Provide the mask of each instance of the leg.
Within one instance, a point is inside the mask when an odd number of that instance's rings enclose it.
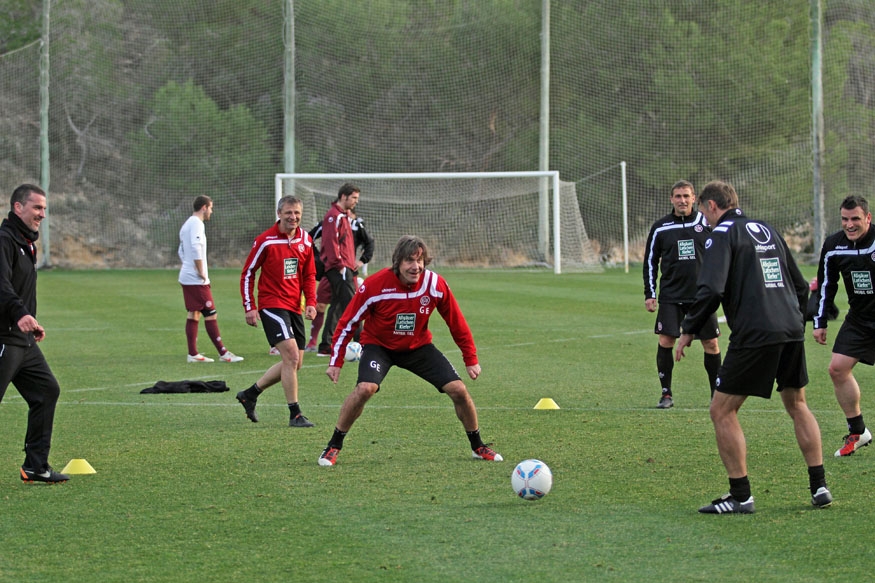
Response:
[[[60,392],[60,387],[38,346],[23,349],[23,360],[12,382],[29,407],[25,443],[25,461],[24,466],[38,472],[44,472],[49,466],[48,460],[51,444],[55,411]]]
[[[340,432],[347,433],[363,411],[365,405],[368,401],[377,391],[379,386],[373,383],[361,382],[357,384],[352,393],[347,396],[342,405],[336,426]]]
[[[327,305],[326,303],[317,303],[316,306],[317,316],[312,320],[311,326],[310,337],[307,346],[308,348],[317,346],[320,330],[321,330],[324,322]]]
[[[657,369],[661,390],[661,396],[657,408],[667,409],[673,407],[672,390],[672,377],[674,362],[673,351],[676,341],[675,337],[664,334],[658,335],[658,346],[656,358]]]
[[[721,361],[719,346],[717,337],[712,339],[705,339],[701,340],[704,353],[704,366],[709,379],[711,397],[713,398],[716,388],[716,382]]]
[[[334,332],[338,322],[346,307],[354,295],[354,290],[351,270],[345,269],[341,271],[335,270],[329,270],[325,275],[331,283],[332,295],[332,300],[326,315],[319,352],[324,354],[330,352]]]
[[[449,383],[441,388],[453,401],[456,413],[466,432],[475,431],[479,428],[477,413],[474,403],[466,387],[462,381],[458,380]]]
[[[730,479],[747,477],[746,456],[746,443],[744,434],[737,417],[737,413],[746,398],[745,396],[733,395],[717,392],[712,400],[710,408],[710,414],[715,430],[715,435],[719,454]]]
[[[200,312],[196,312],[188,311],[187,316],[185,330],[189,355],[194,356],[198,354],[197,344],[198,332],[200,316]]]
[[[853,368],[859,359],[839,354],[833,353],[829,367],[829,373],[834,385],[835,396],[846,418],[852,418],[861,415],[860,402],[861,396],[859,386],[852,372]]]
[[[220,356],[225,354],[228,350],[224,345],[222,341],[217,320],[217,314],[204,317],[205,324],[205,328],[213,344]]]
[[[798,389],[784,388],[780,393],[785,408],[793,421],[796,439],[808,467],[823,465],[821,436],[818,423],[806,403],[804,388]]]

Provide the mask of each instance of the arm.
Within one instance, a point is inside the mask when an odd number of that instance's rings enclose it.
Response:
[[[466,368],[477,366],[477,375],[479,375],[479,365],[473,335],[461,310],[454,296],[445,281],[441,278],[441,286],[445,296],[438,303],[437,309],[445,321],[457,346],[460,348]],[[471,377],[476,378],[476,375]]]
[[[375,240],[368,232],[365,227],[363,221],[359,218],[357,220],[357,230],[355,231],[356,247],[362,246],[362,252],[359,260],[363,264],[367,264],[372,260],[375,249]]]
[[[255,291],[255,285],[256,275],[263,262],[261,251],[261,246],[257,238],[241,271],[240,288],[243,306],[245,313],[245,319],[248,325],[252,326],[256,326],[259,319],[257,309]]]
[[[656,224],[650,230],[646,243],[645,250],[645,255],[643,263],[643,278],[644,284],[645,306],[649,312],[655,311],[657,294],[657,283],[659,264],[660,252],[658,247],[659,243],[656,233]]]

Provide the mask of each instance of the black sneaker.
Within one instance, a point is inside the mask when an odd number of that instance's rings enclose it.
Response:
[[[314,426],[314,424],[307,419],[303,414],[299,414],[289,420],[289,427],[298,427],[305,428]]]
[[[832,504],[833,500],[832,496],[829,490],[825,487],[821,487],[812,495],[811,504],[817,508],[824,508],[829,506]]]
[[[22,481],[27,483],[42,482],[52,484],[65,482],[69,480],[69,476],[55,471],[50,466],[44,472],[37,472],[21,466],[20,475]]]
[[[660,399],[657,408],[662,409],[667,409],[673,407],[673,400],[671,395],[663,395]]]
[[[735,513],[750,514],[754,513],[754,500],[752,495],[746,501],[740,502],[734,498],[730,494],[726,494],[720,498],[715,500],[710,504],[699,508],[698,513],[715,514]]]
[[[245,396],[245,391],[241,391],[236,394],[236,398],[244,408],[246,417],[254,423],[258,423],[259,419],[255,410],[256,402],[255,400],[249,399]]]

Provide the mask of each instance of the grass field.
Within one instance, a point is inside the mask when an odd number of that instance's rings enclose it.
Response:
[[[809,401],[823,432],[827,479],[837,502],[828,510],[810,507],[805,467],[779,400],[750,399],[740,417],[748,439],[750,475],[758,512],[750,516],[702,516],[696,508],[729,490],[707,413],[709,394],[698,342],[674,371],[675,408],[658,411],[653,315],[645,311],[638,266],[631,273],[569,274],[458,271],[446,273],[474,332],[484,373],[470,388],[479,410],[483,437],[505,456],[505,463],[475,462],[449,399],[404,371],[394,369],[349,435],[336,468],[320,468],[315,462],[331,433],[341,403],[356,381],[353,368],[346,367],[336,387],[324,375],[325,361],[308,354],[300,378],[302,408],[317,427],[291,430],[281,388],[273,387],[259,400],[260,424],[247,421],[233,393],[251,384],[272,363],[262,331],[244,325],[236,270],[211,273],[224,343],[247,360],[241,363],[186,364],[183,323],[185,316],[175,271],[41,272],[39,320],[48,331],[42,346],[62,386],[51,461],[58,470],[73,458],[84,458],[98,471],[58,486],[24,485],[18,478],[27,407],[11,386],[0,406],[0,521],[0,580],[135,581],[592,581],[852,581],[868,575],[872,566],[868,536],[875,514],[872,485],[875,447],[843,460],[832,457],[847,429],[826,371],[830,349],[807,339],[810,372]],[[554,491],[538,502],[518,500],[508,479],[515,462],[531,457],[543,459],[554,471]],[[214,394],[140,395],[158,380],[226,380],[232,392]],[[461,369],[461,357],[440,318],[431,320],[437,343]],[[865,413],[875,415],[872,368],[858,367]],[[560,410],[533,410],[538,399],[550,397]],[[201,328],[200,350],[211,357],[216,354]]]

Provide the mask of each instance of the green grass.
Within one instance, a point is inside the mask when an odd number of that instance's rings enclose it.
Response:
[[[300,375],[302,407],[317,428],[290,430],[281,388],[273,387],[259,400],[260,424],[249,423],[233,397],[272,364],[262,332],[244,325],[236,271],[215,271],[213,284],[224,341],[245,362],[192,365],[185,363],[184,310],[175,271],[41,272],[39,320],[48,330],[42,346],[62,386],[51,460],[59,470],[72,458],[85,458],[98,471],[58,486],[23,485],[18,478],[27,407],[11,386],[0,406],[0,520],[0,580],[139,581],[588,581],[851,581],[868,574],[868,530],[875,517],[872,483],[875,449],[869,448],[846,460],[832,457],[846,429],[826,372],[830,349],[807,340],[810,373],[809,402],[822,426],[827,476],[837,503],[822,511],[810,507],[805,467],[779,399],[751,399],[740,413],[749,448],[749,470],[758,511],[753,516],[702,516],[695,509],[728,489],[707,411],[709,395],[698,342],[674,371],[675,409],[658,411],[653,315],[645,311],[638,267],[630,273],[568,274],[457,271],[446,274],[475,333],[484,374],[469,387],[479,410],[482,433],[508,461],[498,464],[474,462],[449,400],[405,371],[393,370],[352,431],[335,468],[320,468],[315,461],[331,433],[341,403],[356,381],[352,367],[345,368],[336,387],[324,376],[325,362],[309,354]],[[538,502],[517,500],[508,479],[515,462],[530,457],[544,459],[554,473],[554,491]],[[225,380],[233,391],[219,394],[139,395],[157,380]],[[461,357],[440,318],[432,320],[436,342],[461,370]],[[866,413],[874,415],[871,367],[857,368]],[[533,410],[538,399],[554,398],[560,410]],[[209,356],[215,353],[201,329],[200,349]]]

